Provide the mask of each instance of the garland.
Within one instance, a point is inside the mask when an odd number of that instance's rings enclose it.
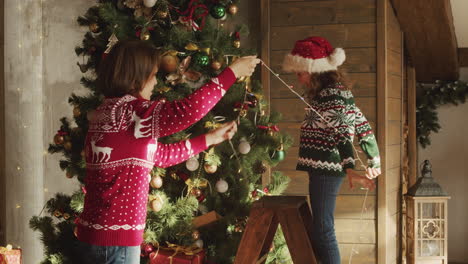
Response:
[[[416,105],[417,133],[417,137],[420,144],[424,148],[431,144],[430,135],[433,132],[437,133],[441,127],[439,123],[438,116],[436,110],[439,106],[449,104],[457,105],[465,102],[468,95],[468,84],[462,81],[456,81],[452,82],[444,81],[437,81],[433,84],[428,85],[426,84],[418,84],[418,93]]]

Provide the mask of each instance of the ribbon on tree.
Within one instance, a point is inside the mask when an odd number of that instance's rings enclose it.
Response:
[[[172,264],[173,262],[173,258],[179,254],[180,253],[184,254],[187,256],[195,256],[199,259],[201,257],[197,254],[203,251],[203,249],[196,246],[183,246],[167,242],[167,247],[159,246],[159,243],[156,242],[157,250],[155,254],[153,254],[151,258],[154,260],[156,259],[159,253],[159,249],[160,250],[174,251],[174,253],[170,256],[168,258],[170,262],[168,263]]]
[[[280,131],[278,126],[274,125],[266,126],[258,125],[257,128],[268,131],[278,132]]]
[[[174,9],[181,15],[181,20],[186,23],[189,23],[192,27],[194,31],[199,31],[203,30],[206,21],[206,17],[209,13],[209,10],[207,6],[201,3],[200,4],[200,0],[191,0],[188,6],[188,9],[184,11],[179,11],[178,9]],[[199,25],[194,21],[199,19],[201,19],[201,24]],[[204,11],[200,12],[202,13],[196,14],[197,9],[201,9]],[[171,6],[171,8],[175,8],[173,7]]]

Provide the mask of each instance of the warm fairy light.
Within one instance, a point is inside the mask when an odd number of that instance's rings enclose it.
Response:
[[[44,192],[47,193],[48,192],[48,188],[44,188]]]
[[[21,169],[21,167],[19,166],[17,166],[17,170],[20,171]]]
[[[15,208],[16,206],[16,210],[17,209],[21,208],[21,205],[20,204],[16,204]]]
[[[21,50],[22,47],[22,43],[19,43],[18,46]]]

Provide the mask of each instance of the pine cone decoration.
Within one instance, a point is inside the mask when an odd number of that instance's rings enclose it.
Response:
[[[266,172],[267,171],[267,167],[264,165],[262,161],[257,161],[254,165],[254,172],[258,174],[262,174]]]

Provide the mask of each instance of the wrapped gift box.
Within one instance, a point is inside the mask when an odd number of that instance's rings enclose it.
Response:
[[[204,264],[205,250],[195,250],[191,252],[183,251],[179,252],[174,249],[161,248],[153,252],[149,255],[150,260],[150,264]]]
[[[2,247],[0,247],[0,264],[21,264],[21,249],[14,249]]]

